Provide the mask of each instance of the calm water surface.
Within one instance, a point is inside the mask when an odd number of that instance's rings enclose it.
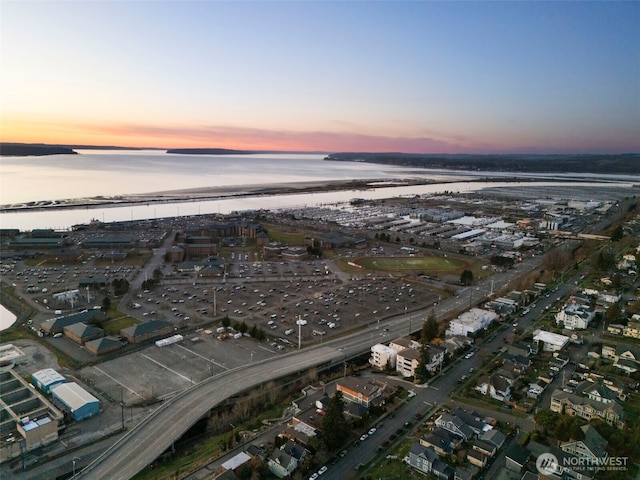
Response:
[[[7,205],[42,200],[55,200],[156,192],[217,186],[237,186],[239,190],[246,185],[274,186],[294,182],[349,180],[353,179],[389,181],[397,179],[416,179],[453,182],[432,185],[379,188],[367,190],[231,198],[220,200],[147,204],[122,207],[94,208],[80,208],[45,211],[26,211],[0,214],[0,227],[27,230],[38,228],[66,229],[76,224],[89,222],[94,218],[105,222],[147,219],[259,209],[271,209],[341,203],[353,198],[378,199],[399,196],[439,193],[446,191],[463,193],[506,184],[479,181],[488,173],[438,170],[425,170],[357,162],[332,162],[323,160],[324,154],[248,155],[223,156],[166,154],[162,151],[109,151],[79,150],[80,155],[60,155],[41,157],[3,157],[0,163],[0,204]],[[562,180],[577,179],[607,181],[624,188],[640,182],[638,176],[597,176],[570,174],[561,175],[527,174],[528,178],[547,181],[535,185],[563,185]],[[493,177],[524,178],[523,174],[491,173]],[[572,188],[578,188],[580,184],[566,183]],[[472,179],[478,180],[473,183],[464,182]],[[510,186],[521,185],[515,181]]]

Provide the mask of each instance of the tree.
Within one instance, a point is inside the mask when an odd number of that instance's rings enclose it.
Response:
[[[615,265],[615,254],[610,250],[601,250],[596,257],[594,266],[600,271],[607,271]]]
[[[336,393],[330,398],[326,412],[322,420],[323,439],[326,446],[329,451],[334,451],[340,448],[343,444],[348,435],[349,428],[344,415],[344,402],[342,398],[342,392],[336,390]]]
[[[129,290],[130,286],[129,282],[125,279],[114,279],[112,282],[113,290],[114,288],[114,295],[119,296],[123,295]]]
[[[230,318],[229,317],[225,315],[226,316],[222,318],[221,322],[223,327],[226,329],[230,326],[231,322]]]
[[[617,242],[623,239],[624,233],[623,229],[621,225],[617,225],[619,226],[615,227],[611,234],[611,241],[616,242]]]
[[[436,317],[435,313],[432,309],[426,321],[424,322],[421,333],[421,343],[425,344],[430,342],[439,335],[439,326]]]
[[[101,306],[102,311],[107,312],[111,307],[111,301],[108,296],[107,298],[106,295],[103,299],[102,304],[102,308]]]
[[[461,273],[460,280],[461,284],[468,286],[472,284],[474,276],[472,271],[467,269],[466,269]]]
[[[608,323],[617,323],[620,319],[622,312],[620,306],[616,303],[612,303],[607,309],[605,314],[605,318]]]
[[[430,374],[427,369],[427,365],[429,361],[429,353],[428,348],[426,344],[422,344],[420,351],[420,356],[418,364],[416,368],[415,377],[416,383],[424,384],[429,378]]]

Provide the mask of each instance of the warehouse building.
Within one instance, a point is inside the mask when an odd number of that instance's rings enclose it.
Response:
[[[32,384],[41,391],[47,394],[51,393],[51,389],[61,384],[66,382],[66,378],[52,368],[47,368],[38,371],[32,374]]]
[[[80,421],[95,415],[99,413],[99,400],[92,395],[75,382],[60,384],[51,390],[54,399],[58,401],[64,406],[66,410],[70,412],[75,421]]]
[[[129,343],[137,343],[167,335],[173,332],[175,327],[169,322],[158,320],[153,320],[135,325],[121,330],[120,334],[126,338]]]

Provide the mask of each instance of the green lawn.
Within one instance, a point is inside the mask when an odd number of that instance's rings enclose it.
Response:
[[[356,264],[361,265],[364,269],[371,270],[392,272],[397,271],[410,271],[423,272],[429,274],[439,274],[456,272],[468,267],[467,263],[459,259],[436,256],[412,257],[408,256],[406,257],[365,257],[352,260]]]
[[[137,319],[127,316],[121,316],[104,322],[103,327],[105,334],[110,335],[119,335],[120,330],[131,326],[140,323]]]

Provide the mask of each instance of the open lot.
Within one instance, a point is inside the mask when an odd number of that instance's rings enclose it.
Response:
[[[80,370],[80,376],[88,384],[100,391],[113,401],[119,402],[121,397],[126,406],[145,404],[176,394],[184,389],[209,377],[234,368],[274,356],[281,351],[267,344],[259,344],[248,338],[221,340],[216,339],[214,333],[208,334],[203,331],[184,337],[184,340],[164,347],[150,346],[142,350]]]

